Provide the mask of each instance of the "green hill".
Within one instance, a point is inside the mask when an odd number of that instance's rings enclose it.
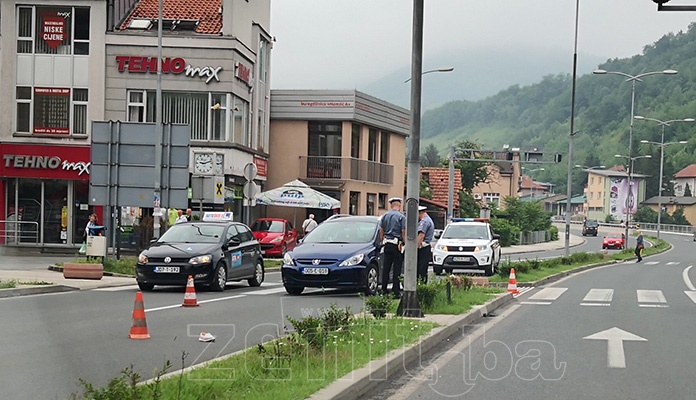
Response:
[[[425,113],[422,119],[422,150],[432,142],[444,157],[450,145],[461,140],[469,140],[479,143],[486,149],[501,149],[504,144],[519,148],[542,147],[546,153],[562,153],[565,160],[559,165],[544,165],[546,170],[535,174],[535,180],[555,183],[557,193],[565,193],[566,184],[572,77],[570,73],[563,75],[548,75],[538,83],[527,86],[514,85],[493,96],[477,101],[453,101]],[[634,114],[665,121],[675,119],[696,118],[696,27],[693,23],[686,32],[666,35],[653,44],[645,46],[642,54],[624,59],[611,59],[599,65],[599,69],[635,75],[647,72],[675,69],[679,74],[646,76],[636,84]],[[621,76],[584,74],[577,77],[576,86],[575,130],[579,131],[574,142],[573,164],[593,166],[599,164],[609,166],[625,163],[625,159],[615,158],[615,154],[628,155],[631,102],[631,83]],[[660,142],[660,128],[656,122],[634,120],[633,156],[650,154],[654,158],[635,160],[635,172],[650,175],[647,195],[652,196],[658,193],[660,146],[640,143],[642,139]],[[664,181],[668,182],[672,175],[689,164],[696,163],[696,123],[675,123],[665,129],[665,142],[688,140],[689,144],[665,146]],[[580,183],[583,178],[578,170],[573,180]],[[583,187],[574,184],[574,193],[580,193]]]

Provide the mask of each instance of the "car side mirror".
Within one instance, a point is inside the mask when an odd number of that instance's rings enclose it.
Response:
[[[233,247],[238,246],[242,243],[241,242],[239,239],[233,238],[228,241],[228,246]]]
[[[436,234],[435,232],[433,236],[434,238],[435,239],[439,239],[441,237],[442,233],[440,232],[436,232]]]
[[[154,237],[152,238],[151,238],[149,242],[150,244],[154,244],[158,239],[159,238]]]
[[[493,239],[500,239],[500,235],[499,234],[495,234],[494,232],[493,237]]]

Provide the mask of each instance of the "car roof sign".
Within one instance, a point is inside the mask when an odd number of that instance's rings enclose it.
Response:
[[[205,212],[202,220],[206,222],[229,222],[233,221],[233,212]]]

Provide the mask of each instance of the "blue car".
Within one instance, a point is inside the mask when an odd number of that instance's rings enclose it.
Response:
[[[380,285],[381,271],[379,233],[379,216],[342,216],[326,220],[308,234],[294,250],[286,253],[283,260],[282,273],[283,284],[287,292],[292,295],[300,295],[306,287],[354,289],[369,295],[375,294]]]

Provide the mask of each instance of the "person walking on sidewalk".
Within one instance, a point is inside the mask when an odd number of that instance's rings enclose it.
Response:
[[[636,225],[636,231],[637,235],[636,240],[636,245],[635,250],[634,252],[637,258],[637,262],[641,262],[642,260],[642,251],[644,248],[644,240],[642,232],[639,225]]]
[[[388,287],[390,270],[392,273],[392,292],[396,298],[401,297],[400,279],[403,263],[402,248],[405,236],[406,226],[406,217],[400,212],[402,199],[395,197],[388,200],[391,210],[383,215],[380,221],[380,241],[384,247],[384,258],[382,274],[382,293],[386,295]]]

